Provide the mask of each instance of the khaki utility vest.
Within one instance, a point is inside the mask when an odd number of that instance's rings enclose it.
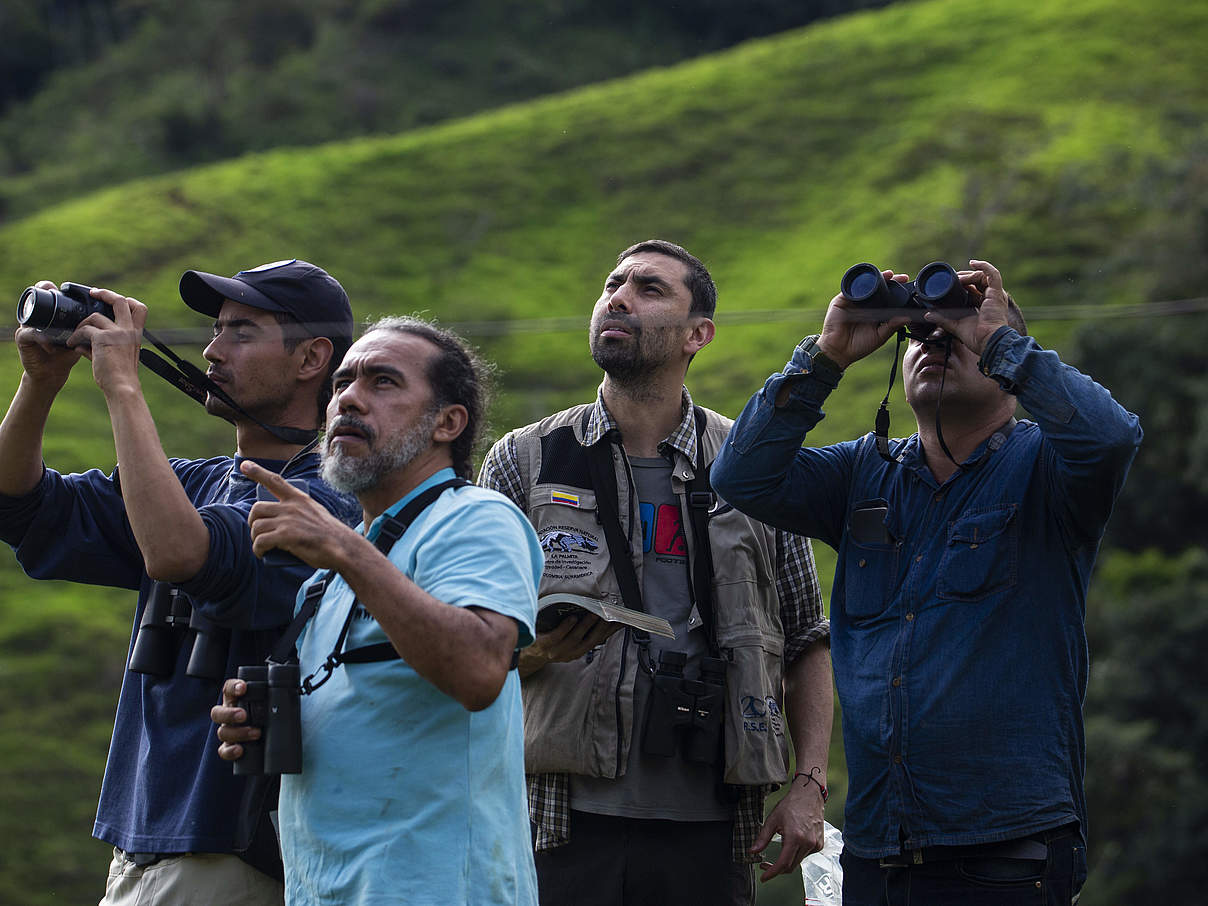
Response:
[[[719,502],[709,520],[709,538],[714,565],[713,604],[717,643],[727,662],[723,781],[735,785],[779,784],[787,780],[788,750],[781,707],[783,632],[776,584],[776,531]],[[615,632],[602,647],[571,663],[550,663],[523,680],[526,773],[561,772],[616,779],[625,773],[634,726],[633,693],[638,667],[637,646],[631,643],[629,630]],[[569,593],[625,604],[610,564],[610,555],[597,512],[583,436],[592,404],[585,403],[514,432],[519,469],[528,494],[526,512],[541,541],[547,559],[538,594]],[[612,445],[622,529],[630,540],[633,564],[640,584],[643,568],[641,528],[629,464],[620,445]],[[705,465],[714,461],[732,421],[705,409],[706,421],[698,456]],[[694,464],[676,450],[672,476],[672,489],[679,499],[684,526],[690,526],[685,484],[695,476]],[[693,532],[685,531],[690,561],[695,556]]]

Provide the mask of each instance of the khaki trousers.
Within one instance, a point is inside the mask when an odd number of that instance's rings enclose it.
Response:
[[[173,855],[148,866],[139,866],[129,860],[116,848],[109,870],[105,894],[98,906],[282,906],[284,900],[283,885],[233,855],[204,853]]]

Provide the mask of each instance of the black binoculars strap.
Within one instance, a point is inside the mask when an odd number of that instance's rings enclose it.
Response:
[[[303,601],[297,613],[282,635],[278,638],[266,660],[272,664],[284,664],[296,660],[296,642],[306,624],[313,616],[317,610],[328,583],[335,573],[334,569],[328,571],[318,580],[307,587]]]
[[[618,583],[625,606],[634,610],[645,612],[641,590],[632,561],[632,546],[620,523],[618,503],[618,489],[613,461],[613,441],[609,435],[588,448],[588,466],[593,488],[596,492],[597,512],[601,522],[609,552],[610,565]],[[634,628],[630,628],[639,645],[649,645],[650,637],[646,631]]]
[[[166,359],[145,348],[139,348],[139,361],[156,374],[176,387],[196,401],[204,405],[207,393],[212,395],[280,440],[294,444],[309,444],[317,438],[318,431],[267,425],[248,413],[240,406],[200,369],[177,355],[165,344],[144,328],[142,335],[167,357]]]
[[[355,595],[335,644],[323,665],[303,681],[303,692],[309,693],[323,684],[337,666],[343,663],[363,663],[399,659],[400,655],[391,643],[387,642],[364,646],[345,652],[343,648],[359,605]],[[462,478],[454,478],[428,489],[412,501],[397,515],[384,519],[381,531],[374,542],[376,549],[386,556],[417,517],[447,489],[467,486],[472,483]],[[302,606],[270,656],[270,660],[278,663],[277,656],[288,642],[291,651],[305,624],[316,612],[328,581],[334,573],[333,569],[308,588]],[[311,682],[319,671],[324,671],[324,676],[317,682]]]
[[[588,461],[593,488],[596,493],[597,509],[610,553],[610,562],[626,607],[645,612],[641,590],[632,561],[632,547],[620,524],[616,475],[612,457],[612,439],[602,439],[588,449]],[[690,591],[706,629],[710,652],[717,653],[712,595],[713,565],[708,535],[708,513],[714,500],[709,478],[709,467],[699,468],[687,487],[690,520],[697,556],[691,558]],[[698,406],[694,406],[697,435],[698,460],[702,458],[705,412]],[[644,630],[631,629],[639,646],[649,646],[650,636]]]
[[[691,585],[692,595],[705,627],[711,655],[717,656],[719,648],[717,643],[712,594],[714,567],[708,529],[708,514],[715,500],[710,481],[711,464],[699,468],[687,487],[688,509],[696,554],[691,563]],[[703,460],[702,450],[705,415],[701,407],[694,407],[697,431],[698,460]]]
[[[894,457],[889,453],[888,436],[890,421],[888,406],[889,398],[895,383],[899,358],[902,344],[907,337],[907,332],[905,328],[899,328],[896,334],[897,344],[895,350],[887,391],[881,403],[875,418],[874,434],[877,451],[885,461],[901,463],[901,457]]]

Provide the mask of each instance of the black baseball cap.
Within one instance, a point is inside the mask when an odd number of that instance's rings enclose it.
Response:
[[[189,307],[211,317],[217,317],[226,299],[271,312],[285,312],[295,317],[310,335],[330,339],[334,347],[333,361],[339,363],[352,343],[354,327],[349,299],[341,284],[320,267],[298,259],[287,259],[266,264],[226,277],[194,270],[185,271],[179,283],[180,295]]]

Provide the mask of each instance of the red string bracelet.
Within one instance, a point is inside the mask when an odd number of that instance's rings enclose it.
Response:
[[[813,782],[819,788],[823,802],[826,803],[829,797],[829,793],[825,785],[813,775],[820,772],[820,768],[815,767],[809,772],[797,772],[793,778],[794,782],[798,777],[804,777],[809,781]]]

